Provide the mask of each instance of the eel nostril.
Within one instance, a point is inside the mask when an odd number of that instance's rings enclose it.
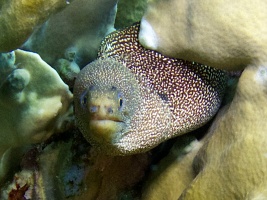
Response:
[[[92,113],[96,113],[98,110],[98,106],[90,106],[89,110],[90,109],[89,111]]]
[[[113,110],[110,106],[107,110],[108,113],[111,114],[113,113]]]

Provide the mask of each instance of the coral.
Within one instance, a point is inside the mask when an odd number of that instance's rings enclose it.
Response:
[[[66,6],[67,4],[65,0],[26,0],[28,1],[22,0],[1,0],[0,5],[1,9],[0,16],[0,28],[1,32],[0,37],[0,52],[7,52],[19,48],[27,39],[33,31],[35,26],[36,27],[44,23],[47,18],[58,11]]]
[[[75,54],[75,61],[81,68],[85,65],[96,58],[98,48],[103,37],[114,30],[114,24],[116,12],[116,5],[118,0],[79,0],[73,2],[65,9],[49,18],[49,20],[41,27],[33,33],[27,42],[23,45],[23,49],[37,52],[42,58],[45,61],[53,67],[58,59],[64,58],[68,60],[66,55],[70,52]]]
[[[41,142],[47,139],[54,133],[61,132],[68,128],[72,122],[72,95],[67,85],[62,81],[57,73],[36,54],[20,50],[16,50],[15,55],[12,53],[7,55],[11,60],[6,59],[6,66],[13,62],[15,66],[12,66],[13,71],[8,70],[11,74],[3,73],[4,77],[0,87],[0,128],[1,141],[0,156],[1,160],[0,175],[0,179],[7,174],[10,156],[15,158],[22,154],[18,150],[16,154],[12,153],[13,149],[19,148],[25,145]],[[2,53],[1,57],[5,57]]]
[[[171,149],[167,156],[164,157],[157,165],[153,167],[147,179],[142,192],[142,200],[150,200],[161,199],[176,200],[182,193],[185,188],[192,182],[195,177],[195,174],[192,165],[195,156],[202,145],[202,143],[197,141],[192,135],[184,135],[177,138],[174,145]]]
[[[10,184],[8,186],[3,192],[2,190],[1,199],[16,200],[24,200],[31,199],[31,192],[33,188],[31,185],[32,185],[34,181],[33,177],[33,173],[30,171],[24,171],[17,174],[15,174],[13,182]]]
[[[72,165],[71,160],[74,155],[74,151],[70,148],[73,143],[66,141],[68,142],[61,142],[53,143],[49,145],[45,148],[43,150],[38,157],[39,161],[38,160],[39,168],[39,173],[42,178],[41,186],[43,195],[44,195],[44,199],[64,199],[68,195],[64,195],[65,187],[66,183],[62,177],[60,173],[68,173],[67,169]],[[73,181],[73,191],[75,188],[75,183],[77,182]],[[73,193],[70,189],[67,193]]]
[[[239,70],[245,67],[249,64],[254,64],[255,62],[267,59],[267,36],[266,32],[267,14],[265,11],[267,7],[267,2],[260,0],[253,1],[247,0],[228,1],[222,0],[186,1],[184,0],[149,0],[148,7],[142,19],[139,37],[141,43],[146,47],[160,52],[165,55],[198,62],[221,69],[232,70]]]
[[[74,84],[74,82],[80,71],[80,69],[76,62],[74,61],[70,61],[66,59],[62,58],[58,60],[57,60],[54,66],[54,68],[58,73],[64,82],[71,88],[73,88]]]
[[[267,67],[258,63],[258,65],[250,65],[245,69],[240,78],[237,86],[235,95],[232,102],[221,110],[212,125],[208,134],[204,139],[204,144],[195,159],[194,164],[195,171],[199,174],[179,199],[187,200],[196,199],[205,199],[209,200],[218,199],[267,199],[266,191],[267,183],[267,161],[266,157],[267,147],[267,141],[266,134],[267,126],[266,122],[267,114]]]
[[[88,170],[84,181],[86,186],[82,194],[72,199],[77,200],[82,200],[107,199],[114,200],[119,199],[119,196],[123,196],[126,192],[132,189],[134,185],[138,183],[144,176],[146,170],[150,163],[149,153],[130,155],[132,156],[109,156],[98,153],[92,156],[93,164]],[[129,199],[134,199],[133,197]]]
[[[146,6],[147,4],[147,0],[121,0],[118,2],[118,6],[115,23],[115,28],[118,29],[124,28],[129,26],[136,22],[140,21],[145,11]]]
[[[22,171],[15,174],[15,181],[19,177],[22,187],[26,183],[29,188],[28,192],[31,199],[68,199],[73,200],[115,199],[119,199],[120,196],[131,194],[134,186],[142,180],[151,161],[150,153],[141,154],[129,156],[117,157],[107,156],[100,153],[90,146],[78,131],[74,129],[69,131],[63,141],[59,138],[50,141],[51,143],[41,144],[36,145],[39,151],[31,150],[23,157]],[[9,183],[2,193],[8,195],[16,182]],[[30,175],[31,181],[26,177],[22,176],[25,172]],[[140,194],[133,192],[132,196],[137,196]]]
[[[0,80],[0,84],[1,86],[3,82],[8,75],[9,74],[16,68],[15,65],[15,53],[13,50],[12,52],[6,53],[0,53],[0,73],[1,75]]]

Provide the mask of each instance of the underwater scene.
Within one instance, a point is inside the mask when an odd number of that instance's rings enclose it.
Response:
[[[267,200],[267,106],[267,0],[238,0],[234,1],[220,0],[187,1],[182,0],[1,0],[0,5],[0,200],[188,200]]]

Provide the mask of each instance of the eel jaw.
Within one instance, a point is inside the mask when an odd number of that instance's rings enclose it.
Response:
[[[89,130],[90,138],[99,144],[103,144],[101,143],[112,145],[113,141],[120,137],[121,133],[123,130],[125,126],[125,123],[121,120],[118,118],[113,118],[115,117],[109,118],[108,117],[102,118],[98,118],[96,117],[89,120]]]

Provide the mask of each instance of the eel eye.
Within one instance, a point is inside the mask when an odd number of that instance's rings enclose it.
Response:
[[[117,89],[117,87],[113,86],[111,87],[111,91],[116,91]]]
[[[96,89],[96,86],[94,85],[90,85],[88,88],[89,91],[92,91]]]
[[[119,109],[120,111],[122,107],[124,102],[123,101],[123,97],[121,93],[119,93],[118,96]]]
[[[81,106],[84,108],[87,106],[87,90],[85,91],[81,94],[80,101]]]
[[[123,99],[121,97],[119,100],[119,106],[122,107],[123,103]]]

